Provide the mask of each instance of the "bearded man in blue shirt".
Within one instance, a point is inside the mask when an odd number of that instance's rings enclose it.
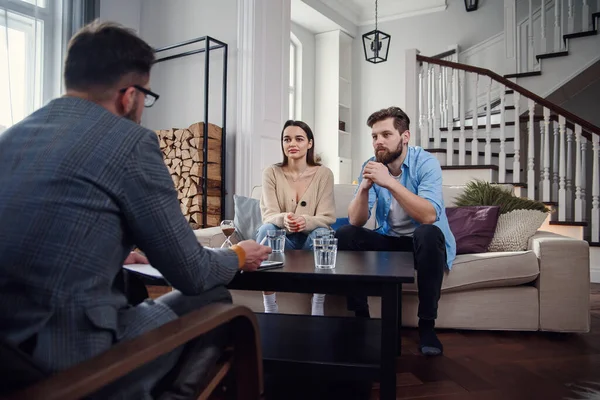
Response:
[[[414,253],[419,299],[418,315],[419,319],[420,351],[426,355],[439,355],[443,353],[443,347],[434,330],[444,271],[451,268],[456,252],[455,239],[449,227],[442,195],[442,171],[437,159],[420,147],[408,146],[410,136],[408,116],[398,107],[390,107],[373,113],[366,122],[371,129],[372,140],[375,156],[364,163],[359,178],[359,185],[348,210],[350,225],[342,226],[336,233],[339,250],[378,251],[409,251]],[[355,312],[356,317],[370,317],[366,295],[348,297],[348,309]],[[363,227],[370,217],[375,203],[377,228],[372,231]]]

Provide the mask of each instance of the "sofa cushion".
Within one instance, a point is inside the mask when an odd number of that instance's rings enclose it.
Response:
[[[245,240],[255,239],[255,235],[258,229],[262,224],[262,219],[259,200],[243,196],[234,195],[234,210],[235,208],[234,221],[235,229],[240,239]]]
[[[500,207],[496,206],[469,206],[465,207],[446,207],[446,213],[450,229],[456,240],[456,254],[465,254],[486,252],[495,232],[499,214]]]
[[[539,269],[538,260],[533,251],[520,251],[516,252],[493,252],[457,255],[451,271],[444,274],[441,293],[455,291],[470,290],[482,288],[516,286],[534,281],[539,275]],[[416,281],[415,284],[404,285],[403,289],[409,292],[417,292]]]

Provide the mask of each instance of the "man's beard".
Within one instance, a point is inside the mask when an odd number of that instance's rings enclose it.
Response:
[[[137,119],[138,102],[136,98],[134,101],[134,104],[130,112],[124,115],[124,117],[138,124],[142,123],[141,122],[141,121]]]
[[[388,151],[390,150],[385,149],[382,153],[377,150],[375,152],[375,156],[377,161],[385,165],[389,164],[391,163],[402,155],[403,151],[403,147],[402,143],[399,143],[396,150],[392,152]]]

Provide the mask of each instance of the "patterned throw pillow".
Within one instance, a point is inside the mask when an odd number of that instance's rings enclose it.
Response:
[[[536,210],[514,210],[499,216],[495,232],[487,251],[494,252],[523,251],[527,249],[529,238],[534,235],[550,214]]]

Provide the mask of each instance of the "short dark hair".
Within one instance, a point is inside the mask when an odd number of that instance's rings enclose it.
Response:
[[[74,35],[69,42],[64,71],[65,85],[67,89],[86,91],[111,88],[115,85],[125,76],[132,73],[147,77],[155,60],[154,50],[132,30],[115,23],[95,21],[85,26]]]
[[[283,146],[283,141],[285,129],[290,126],[295,126],[300,128],[304,131],[307,136],[308,140],[314,142],[311,148],[307,150],[306,159],[307,165],[311,166],[315,166],[320,165],[314,158],[314,152],[315,146],[314,135],[310,127],[306,123],[302,121],[292,120],[287,120],[284,125],[281,134],[281,144],[283,157],[283,161],[277,165],[284,166],[288,165],[288,158],[284,151]]]
[[[398,133],[403,133],[404,131],[409,130],[410,120],[406,113],[398,107],[393,106],[377,111],[370,115],[367,121],[367,125],[371,128],[377,122],[379,122],[389,118],[393,118],[394,128],[400,132]]]

